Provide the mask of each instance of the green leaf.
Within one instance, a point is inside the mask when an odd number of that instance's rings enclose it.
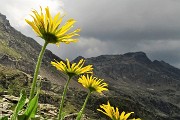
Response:
[[[30,100],[28,105],[24,113],[20,115],[18,115],[18,120],[28,120],[34,118],[35,118],[36,112],[37,114],[38,101],[40,90],[40,85],[41,84],[37,85],[37,90],[36,94],[33,99]]]
[[[2,116],[4,117],[0,116],[0,120],[8,120],[8,116]]]
[[[26,119],[26,115],[22,114],[24,115],[18,115],[17,117],[18,119],[16,120],[29,120],[27,119]]]
[[[18,116],[18,120],[28,120],[32,118],[35,118],[35,116],[37,112],[38,102],[39,92],[37,92],[37,93],[34,97],[29,103],[28,106],[23,114],[19,115]]]
[[[26,120],[28,120],[30,118],[34,118],[36,114],[38,105],[39,92],[38,91],[34,98],[30,101],[28,106],[24,114],[26,116]]]
[[[66,113],[64,112],[62,112],[61,118],[62,116],[61,120],[64,120]]]
[[[26,92],[27,91],[23,90],[21,92],[19,101],[16,106],[12,116],[11,119],[12,120],[16,120],[17,117],[19,112],[21,111],[25,104],[25,103],[27,96]]]

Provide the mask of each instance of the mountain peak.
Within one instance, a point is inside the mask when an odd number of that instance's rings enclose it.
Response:
[[[6,16],[0,13],[0,17],[6,19]]]
[[[129,57],[131,56],[138,57],[147,57],[145,53],[140,51],[141,52],[129,52],[122,55],[126,56],[130,56]]]
[[[6,16],[0,13],[0,23],[4,24],[6,26],[10,26],[9,20],[6,19]]]
[[[84,57],[80,56],[79,56],[73,60],[71,61],[74,62],[78,62],[82,59],[86,59]]]
[[[170,82],[171,84],[173,80],[174,84],[180,77],[180,70],[174,67],[163,61],[157,61],[157,60],[152,62],[147,56],[144,52],[131,52],[121,55],[103,55],[96,57],[89,58],[87,59],[87,63],[92,65],[95,66],[94,73],[99,75],[100,77],[104,78],[109,79],[109,82],[114,85],[118,85],[117,81],[125,81],[130,83],[149,85],[155,85],[160,84],[169,85]]]
[[[138,62],[146,64],[149,64],[153,62],[147,57],[146,53],[142,52],[131,52],[123,54],[124,57],[127,57],[133,59]]]

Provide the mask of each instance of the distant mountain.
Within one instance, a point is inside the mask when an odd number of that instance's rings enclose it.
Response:
[[[135,84],[140,85],[150,86],[157,87],[164,85],[171,86],[177,88],[179,87],[180,81],[180,70],[174,67],[163,61],[152,61],[147,57],[145,53],[141,52],[135,52],[133,53],[128,53],[121,55],[102,55],[97,57],[89,58],[86,60],[88,65],[89,64],[93,64],[95,68],[95,74],[100,75],[101,77],[110,79],[109,82],[115,84],[113,85],[118,85],[118,83],[123,82],[127,82],[127,83],[135,85]]]
[[[174,67],[163,61],[152,61],[147,57],[145,53],[141,52],[132,52],[121,55],[102,55],[97,57],[87,58],[85,63],[94,65],[94,74],[103,79],[109,84],[109,89],[110,89],[109,93],[108,98],[104,98],[95,102],[96,104],[100,103],[106,99],[112,101],[114,105],[121,106],[122,109],[127,109],[127,111],[134,111],[145,120],[180,120],[180,70]],[[81,56],[76,59],[82,58]],[[94,106],[97,107],[99,106]]]
[[[82,58],[86,59],[86,64],[90,64],[94,65],[94,73],[97,77],[102,78],[109,84],[109,92],[105,93],[104,96],[97,96],[95,95],[91,97],[87,105],[87,109],[94,111],[91,115],[95,114],[95,118],[102,118],[107,119],[104,115],[96,111],[100,104],[105,103],[109,100],[114,106],[118,106],[120,110],[129,111],[127,112],[135,111],[135,117],[140,117],[144,120],[180,120],[180,70],[174,67],[163,61],[152,61],[147,57],[145,53],[141,52],[132,52],[121,55],[102,55],[97,57],[87,58],[80,56],[71,62],[77,62]],[[27,84],[22,76],[26,77],[27,73],[29,77],[33,75],[34,70],[38,55],[41,49],[41,45],[40,45],[33,39],[25,36],[11,26],[8,21],[4,15],[0,14],[0,88],[5,87],[2,89],[9,89],[9,86],[14,89],[13,86],[12,81],[16,81],[20,79],[23,84]],[[62,60],[47,49],[45,55],[43,59],[42,66],[40,71],[40,75],[47,78],[50,81],[59,85],[64,85],[65,80],[65,75],[56,70],[51,66],[50,61],[55,60]],[[72,92],[67,94],[68,101],[73,102],[73,104],[77,109],[83,104],[85,96],[86,98],[86,93],[80,88],[76,78],[72,82],[71,87],[76,87],[68,90]],[[58,87],[51,88],[50,82],[43,87],[43,89],[53,93],[55,92],[60,93]],[[57,104],[58,100],[57,99],[52,102],[52,96],[45,96],[39,100],[50,103]],[[12,74],[8,75],[9,67]],[[19,83],[14,82],[17,87]],[[23,71],[23,74],[19,73],[19,71]]]

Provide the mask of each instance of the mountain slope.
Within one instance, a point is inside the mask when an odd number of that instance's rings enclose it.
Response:
[[[33,75],[36,62],[37,62],[37,58],[41,49],[41,45],[39,45],[34,39],[25,36],[18,31],[13,28],[10,24],[5,15],[0,14],[0,64],[10,67],[18,69],[27,73],[31,75]],[[47,78],[53,82],[55,83],[64,84],[65,80],[66,82],[65,76],[54,68],[53,66],[49,63],[55,59],[59,61],[60,60],[62,60],[51,52],[52,51],[46,50],[43,58],[42,65],[40,72],[40,75]],[[76,84],[76,83],[77,82],[73,83]]]
[[[107,98],[103,98],[111,101],[115,105],[121,106],[121,108],[130,111],[136,111],[136,114],[145,120],[166,120],[164,119],[172,120],[176,120],[180,119],[180,70],[168,64],[163,61],[152,61],[147,57],[145,53],[141,52],[136,52],[132,53],[128,53],[121,55],[102,55],[97,57],[87,58],[86,61],[87,64],[93,64],[95,69],[94,70],[94,74],[103,79],[109,84],[109,90],[110,88],[109,94]],[[100,101],[96,101],[95,103],[102,103],[102,98]]]
[[[110,80],[121,82],[126,82],[139,84],[143,84],[149,86],[153,86],[166,85],[171,86],[175,85],[177,87],[176,85],[179,85],[180,81],[180,70],[168,64],[163,61],[152,61],[147,57],[145,53],[141,52],[136,52],[134,53],[127,53],[123,55],[103,55],[96,57],[87,59],[87,64],[93,64],[95,68],[95,72],[97,75],[101,75],[102,77],[112,79]],[[115,81],[115,86],[117,83]]]
[[[89,101],[87,105],[88,110],[94,111],[89,115],[95,114],[95,117],[101,119],[103,116],[106,120],[106,116],[96,111],[100,104],[105,103],[109,100],[114,106],[118,106],[120,110],[128,111],[129,112],[134,111],[136,116],[141,118],[145,120],[180,120],[180,70],[168,64],[163,61],[152,61],[147,57],[145,53],[141,52],[135,52],[133,53],[128,53],[121,55],[103,55],[86,59],[86,64],[94,64],[94,73],[97,77],[102,78],[109,84],[109,91],[103,96],[99,96],[95,95],[91,96]],[[38,55],[41,49],[41,47],[36,41],[31,38],[27,37],[23,35],[12,27],[10,25],[8,21],[4,15],[0,14],[0,62],[3,66],[3,68],[0,64],[0,87],[6,87],[8,90],[10,84],[12,88],[13,84],[9,81],[13,80],[14,84],[16,81],[20,77],[24,83],[24,78],[20,76],[26,76],[25,72],[26,73],[32,76],[33,74]],[[66,82],[65,76],[50,65],[50,61],[55,59],[58,60],[62,60],[47,49],[43,59],[40,75],[55,83],[59,85],[64,85],[65,80]],[[70,88],[67,96],[67,100],[71,102],[78,110],[83,103],[86,96],[86,93],[80,89],[76,89],[80,86],[77,82],[76,77],[72,82],[71,86],[76,88]],[[60,88],[61,90],[54,88],[52,89],[50,84],[48,81],[48,86],[44,86],[43,89],[48,89],[47,91],[52,93],[57,92],[59,96],[62,91],[62,87]],[[6,75],[7,72],[3,73],[5,68],[9,68],[14,69],[16,74],[12,73],[10,79]],[[40,97],[40,101],[51,103],[52,101],[52,96],[43,96],[47,99]],[[80,56],[71,62],[76,62],[84,57]],[[58,100],[53,100],[53,104],[58,104]]]

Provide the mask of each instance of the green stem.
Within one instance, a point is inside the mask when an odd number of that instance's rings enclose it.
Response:
[[[39,55],[35,70],[34,77],[33,78],[33,82],[31,88],[30,94],[29,101],[32,100],[32,99],[34,96],[36,84],[38,75],[42,60],[46,47],[48,44],[48,42],[45,42],[43,46]]]
[[[64,103],[64,99],[66,95],[67,89],[70,81],[72,77],[69,77],[67,82],[66,83],[63,93],[61,100],[59,109],[58,120],[61,120],[62,118],[62,111]]]
[[[88,100],[91,94],[90,90],[89,92],[82,107],[79,113],[78,112],[78,117],[77,115],[76,120],[81,120],[82,115],[83,113]]]

